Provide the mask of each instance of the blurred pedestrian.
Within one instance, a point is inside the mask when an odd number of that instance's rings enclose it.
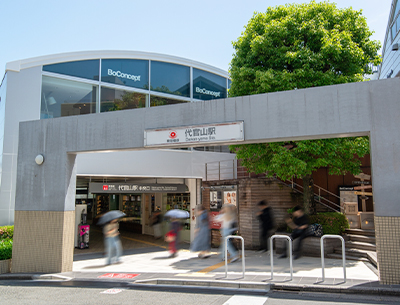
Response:
[[[263,200],[257,203],[257,205],[259,210],[257,214],[257,218],[259,219],[260,225],[260,236],[259,234],[260,245],[259,252],[265,252],[269,253],[269,239],[273,233],[272,229],[274,228],[273,217],[272,208],[269,206],[267,200]]]
[[[236,206],[229,204],[224,204],[221,209],[220,213],[216,218],[217,221],[221,222],[221,228],[220,233],[221,231],[220,253],[222,260],[225,260],[225,240],[226,236],[231,235],[238,230],[238,224],[237,217]],[[231,257],[231,262],[235,262],[239,259],[238,252],[233,245],[230,238],[227,243],[227,249]]]
[[[118,220],[114,219],[108,223],[103,227],[103,231],[105,242],[106,254],[107,256],[106,265],[109,265],[114,262],[115,264],[122,263],[120,259],[122,252],[122,245],[119,236],[119,227]]]
[[[169,248],[170,256],[168,257],[173,258],[177,256],[177,255],[179,243],[179,233],[181,229],[181,224],[178,218],[171,218],[170,221],[170,231],[165,235],[165,239],[169,244]]]
[[[289,227],[293,230],[290,236],[293,241],[297,239],[296,243],[298,244],[294,247],[293,254],[294,252],[294,259],[297,259],[301,257],[302,241],[307,235],[307,230],[309,223],[309,218],[304,212],[301,206],[297,206],[293,208],[292,216],[293,215],[292,219],[288,218],[286,221]],[[286,244],[285,242],[285,246],[283,254],[278,258],[283,258],[287,257]]]
[[[194,240],[191,247],[191,251],[195,252],[200,251],[198,255],[199,258],[207,258],[211,255],[210,252],[211,245],[210,244],[210,228],[208,212],[207,211],[202,204],[196,206],[195,215],[197,219],[196,221],[195,234]]]
[[[152,216],[152,225],[153,227],[154,237],[157,239],[161,238],[162,234],[161,231],[162,217],[161,212],[159,207],[157,207]]]

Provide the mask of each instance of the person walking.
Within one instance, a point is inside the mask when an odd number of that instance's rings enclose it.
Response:
[[[267,252],[269,255],[269,239],[273,233],[272,230],[274,226],[273,221],[273,216],[272,209],[268,204],[267,200],[263,200],[257,203],[259,210],[257,214],[257,218],[259,219],[260,225],[260,236],[259,234],[260,245],[259,252]]]
[[[236,206],[229,204],[224,204],[219,215],[216,218],[217,221],[221,222],[221,232],[220,253],[222,260],[225,260],[225,240],[226,236],[230,235],[238,230],[237,214],[236,210]],[[227,242],[227,249],[231,257],[231,262],[235,262],[239,259],[238,252],[234,247],[230,239]]]
[[[122,245],[119,236],[119,227],[118,220],[114,219],[105,225],[103,229],[107,259],[106,260],[106,265],[109,265],[114,262],[116,264],[123,263],[120,259],[122,252]]]
[[[152,216],[152,223],[155,240],[161,238],[162,234],[161,230],[162,218],[161,212],[159,207],[157,207]]]
[[[191,251],[195,252],[200,251],[198,255],[199,258],[207,258],[211,255],[210,252],[211,245],[210,244],[210,229],[208,212],[207,211],[202,204],[196,206],[195,214],[197,219],[195,229],[195,235],[193,243],[191,247]]]
[[[171,221],[170,226],[170,231],[166,234],[165,238],[169,245],[170,258],[172,258],[176,257],[178,253],[179,239],[179,233],[181,229],[181,224],[179,220],[180,219],[172,218],[169,220]]]
[[[293,210],[293,219],[288,218],[286,221],[289,227],[293,230],[290,236],[293,241],[297,239],[296,243],[298,244],[294,247],[294,259],[297,259],[301,257],[301,251],[302,241],[307,235],[307,230],[309,222],[309,218],[308,217],[300,206],[296,206]],[[286,244],[285,242],[284,253],[278,257],[283,258],[287,257]]]

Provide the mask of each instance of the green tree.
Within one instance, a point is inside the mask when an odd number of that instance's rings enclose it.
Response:
[[[356,11],[351,8],[340,9],[333,3],[312,1],[307,4],[288,4],[283,6],[269,7],[265,13],[255,13],[242,34],[233,44],[235,51],[230,68],[232,83],[229,93],[230,96],[239,96],[353,82],[364,81],[364,75],[371,73],[369,63],[379,64],[380,58],[377,52],[380,47],[380,42],[370,40],[371,33],[361,11]],[[249,170],[258,173],[266,173],[270,176],[275,175],[280,178],[285,179],[296,177],[303,179],[304,193],[304,206],[307,213],[315,214],[312,173],[320,167],[329,167],[329,174],[360,173],[360,158],[369,152],[368,138],[357,137],[306,141],[286,143],[281,142],[265,144],[235,145],[230,148],[236,152],[238,157]]]

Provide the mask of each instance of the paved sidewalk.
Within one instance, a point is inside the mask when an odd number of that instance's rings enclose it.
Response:
[[[357,261],[346,261],[346,268],[347,281],[343,282],[343,273],[342,260],[330,259],[325,259],[325,281],[322,282],[321,258],[303,257],[293,261],[293,280],[290,276],[289,258],[279,259],[274,255],[274,267],[273,280],[271,276],[270,256],[265,253],[260,254],[254,251],[245,250],[245,276],[242,278],[242,260],[228,264],[228,275],[225,279],[225,264],[216,253],[206,259],[199,259],[196,253],[192,253],[187,249],[189,245],[184,245],[178,256],[174,258],[169,258],[164,242],[146,237],[128,236],[123,237],[124,248],[123,263],[106,266],[103,252],[90,252],[95,250],[100,251],[101,246],[75,252],[72,272],[52,274],[0,274],[0,280],[27,279],[38,281],[50,281],[54,284],[59,283],[66,283],[91,286],[95,284],[104,284],[113,287],[123,286],[128,287],[164,287],[184,289],[185,288],[230,289],[259,292],[265,292],[271,290],[354,293],[392,295],[400,296],[400,285],[380,285],[378,279],[375,268],[368,263]],[[127,242],[136,242],[132,247],[128,247]]]

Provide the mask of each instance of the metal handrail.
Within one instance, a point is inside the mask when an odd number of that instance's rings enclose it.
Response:
[[[239,236],[231,235],[229,235],[225,237],[225,274],[225,278],[227,278],[228,267],[227,260],[228,262],[227,253],[227,245],[228,239],[232,238],[235,239],[241,239],[242,243],[242,278],[246,277],[245,276],[245,258],[244,245],[244,241],[243,237]]]
[[[327,238],[336,238],[341,239],[342,243],[342,259],[343,267],[344,281],[345,284],[346,280],[346,267],[345,248],[345,242],[343,237],[339,235],[331,235],[327,234],[322,236],[320,241],[321,247],[321,255],[322,275],[322,281],[320,282],[324,282],[325,280],[325,273],[324,268],[325,270],[324,253],[324,239]]]
[[[337,204],[326,198],[321,196],[321,190],[322,190],[328,194],[333,196],[340,200],[341,200],[340,196],[337,195],[315,184],[312,186],[318,189],[318,196],[314,191],[314,196],[317,196],[318,198],[318,202],[332,209],[332,208],[323,203],[322,203],[320,199],[322,198],[328,202],[328,203],[333,205],[339,209],[339,210],[344,209],[344,208]],[[304,189],[304,187],[299,184],[295,183],[292,179],[290,182],[292,186],[291,188],[294,189],[294,186]]]
[[[321,196],[314,193],[314,196],[317,196],[319,200],[317,202],[330,209],[336,212],[337,212],[337,210],[326,204],[321,201],[321,198],[326,201],[330,204],[336,207],[339,211],[343,212],[344,208],[345,207],[340,206],[326,198]],[[275,177],[272,177],[273,179],[286,186],[289,187],[298,192],[301,194],[304,194],[303,191],[295,188],[293,187],[296,186],[299,188],[303,189],[303,186],[300,185],[291,180],[292,181],[288,181],[287,179],[287,183]],[[327,193],[331,194],[336,197],[340,199],[340,197],[326,190]],[[325,190],[317,185],[313,185],[316,187],[320,189]]]
[[[283,238],[288,240],[289,242],[289,253],[290,269],[291,279],[289,280],[293,280],[293,267],[292,248],[292,238],[291,240],[290,236],[284,235],[272,235],[270,239],[270,245],[271,253],[270,257],[271,267],[271,280],[273,280],[273,239],[278,238]]]

